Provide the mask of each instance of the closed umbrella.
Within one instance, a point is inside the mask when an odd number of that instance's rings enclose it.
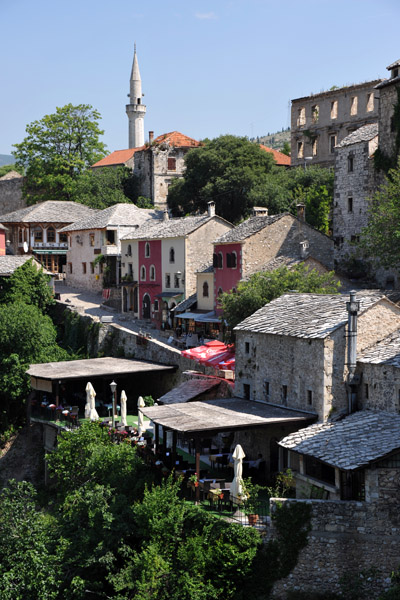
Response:
[[[234,462],[234,477],[230,489],[230,495],[233,502],[240,497],[243,492],[242,475],[242,461],[245,456],[245,454],[240,444],[235,447],[232,457]]]
[[[126,394],[124,390],[122,390],[120,398],[121,406],[121,422],[123,426],[127,426],[127,398]]]
[[[99,416],[96,410],[95,405],[95,399],[96,393],[91,383],[89,381],[86,388],[89,398],[89,403],[90,407],[89,412],[89,417],[91,421],[99,420]],[[85,411],[85,416],[86,414],[86,409]]]
[[[145,407],[145,403],[143,399],[143,397],[139,396],[138,401],[138,433],[139,437],[147,430],[144,426],[143,414],[141,409]]]
[[[90,398],[92,391],[92,389],[94,393],[93,385],[89,382],[88,381],[86,388],[85,387],[86,395],[85,413],[85,417],[87,420],[90,416]]]

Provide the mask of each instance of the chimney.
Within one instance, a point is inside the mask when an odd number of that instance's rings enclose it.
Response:
[[[207,208],[209,218],[210,217],[214,217],[215,215],[215,203],[214,201],[209,201],[207,204]]]
[[[163,217],[163,221],[168,221],[169,219],[169,213],[167,207],[165,210],[164,208]]]
[[[356,408],[356,387],[358,383],[358,377],[355,373],[356,369],[357,351],[357,320],[360,307],[360,302],[356,300],[356,291],[350,291],[350,302],[346,302],[346,306],[348,314],[348,350],[347,357],[348,375],[347,380],[348,402],[348,413],[351,414]]]
[[[300,203],[296,205],[297,211],[297,217],[300,221],[305,222],[305,204],[301,203]]]
[[[308,240],[304,240],[299,243],[300,249],[300,255],[301,259],[305,260],[309,255],[309,242]]]
[[[268,208],[266,207],[253,207],[253,216],[260,217],[268,216]]]
[[[149,131],[149,144],[153,144],[152,143],[154,139],[154,131]]]

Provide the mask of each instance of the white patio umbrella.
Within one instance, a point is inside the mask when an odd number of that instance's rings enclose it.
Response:
[[[96,393],[91,383],[89,381],[86,387],[87,399],[87,403],[85,407],[85,418],[90,418],[90,420],[94,421],[99,419],[99,416],[96,410],[95,405],[95,399]],[[89,409],[87,415],[87,407],[89,403]]]
[[[233,502],[243,493],[242,476],[242,461],[245,456],[245,454],[240,444],[237,444],[232,455],[234,463],[234,477],[230,489],[230,495]]]
[[[123,426],[127,426],[127,398],[126,394],[124,390],[122,390],[120,398],[121,406],[121,423]]]
[[[143,414],[141,408],[145,407],[145,403],[143,399],[144,398],[140,396],[139,395],[137,407],[138,405],[138,434],[140,438],[146,430],[146,429],[144,425]]]

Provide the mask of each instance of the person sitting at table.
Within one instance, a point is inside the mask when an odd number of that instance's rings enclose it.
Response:
[[[255,460],[250,460],[248,464],[250,469],[258,469],[263,459],[263,457],[261,453],[259,453],[257,459]]]

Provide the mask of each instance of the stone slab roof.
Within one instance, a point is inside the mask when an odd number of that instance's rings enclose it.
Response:
[[[382,81],[382,82],[375,86],[375,89],[380,89],[388,86],[393,84],[397,84],[400,83],[400,73],[397,77],[391,78],[386,79]]]
[[[274,158],[277,165],[280,166],[288,166],[288,168],[291,164],[291,158],[283,153],[268,147],[262,144],[260,144],[260,148],[265,151],[272,154]]]
[[[190,435],[205,432],[209,435],[211,431],[238,430],[252,427],[263,427],[277,423],[296,422],[303,423],[315,420],[315,416],[304,412],[268,405],[264,403],[245,400],[238,398],[228,398],[201,402],[197,401],[192,402],[149,407],[143,409],[143,414],[156,423],[176,431]]]
[[[205,264],[196,270],[196,273],[212,273],[214,272],[214,268],[212,264],[212,263],[210,264]]]
[[[214,241],[215,244],[234,243],[240,242],[257,233],[266,227],[277,221],[290,213],[283,213],[278,215],[264,216],[253,216],[241,223],[231,230],[225,233]]]
[[[124,236],[124,239],[133,239],[137,240],[142,239],[157,239],[183,237],[191,233],[209,221],[215,218],[221,219],[221,217],[211,217],[207,215],[196,216],[192,216],[162,220],[152,223],[150,222],[128,236]]]
[[[400,368],[400,330],[399,330],[392,334],[362,353],[357,359],[358,362],[365,363],[386,365]]]
[[[247,318],[234,328],[235,331],[243,331],[257,333],[263,333],[304,338],[325,338],[332,332],[347,323],[348,315],[345,304],[349,301],[349,294],[328,295],[320,294],[308,294],[290,293],[285,294],[266,305]],[[355,294],[360,303],[360,314],[384,298],[382,293],[369,290],[364,290]]]
[[[14,211],[1,216],[0,221],[4,223],[72,223],[78,219],[87,218],[91,215],[96,215],[99,211],[82,204],[70,201],[47,201]]]
[[[97,229],[103,229],[108,227],[119,226],[130,227],[135,226],[140,226],[147,221],[155,220],[159,220],[161,212],[150,209],[139,209],[134,203],[119,203],[99,211],[87,218],[77,220],[70,225],[60,230],[62,232],[77,231]]]
[[[193,307],[197,302],[197,293],[195,293],[190,296],[174,307],[174,308],[170,310],[176,313],[174,314],[179,313],[186,312],[189,308]]]
[[[0,256],[0,276],[11,276],[17,268],[23,265],[27,261],[32,259],[40,268],[40,263],[31,255],[28,254],[24,255],[8,255]]]
[[[362,142],[366,142],[369,141],[378,135],[378,123],[372,123],[359,128],[344,138],[336,147],[340,148]]]
[[[360,411],[348,416],[341,421],[315,424],[291,434],[282,439],[279,443],[282,447],[301,454],[313,457],[339,469],[351,471],[365,466],[384,457],[400,448],[400,415],[381,411]]]
[[[195,399],[199,396],[220,385],[221,380],[216,378],[204,378],[202,379],[194,379],[186,381],[181,384],[166,394],[159,398],[159,402],[163,404],[167,404],[184,403]]]

